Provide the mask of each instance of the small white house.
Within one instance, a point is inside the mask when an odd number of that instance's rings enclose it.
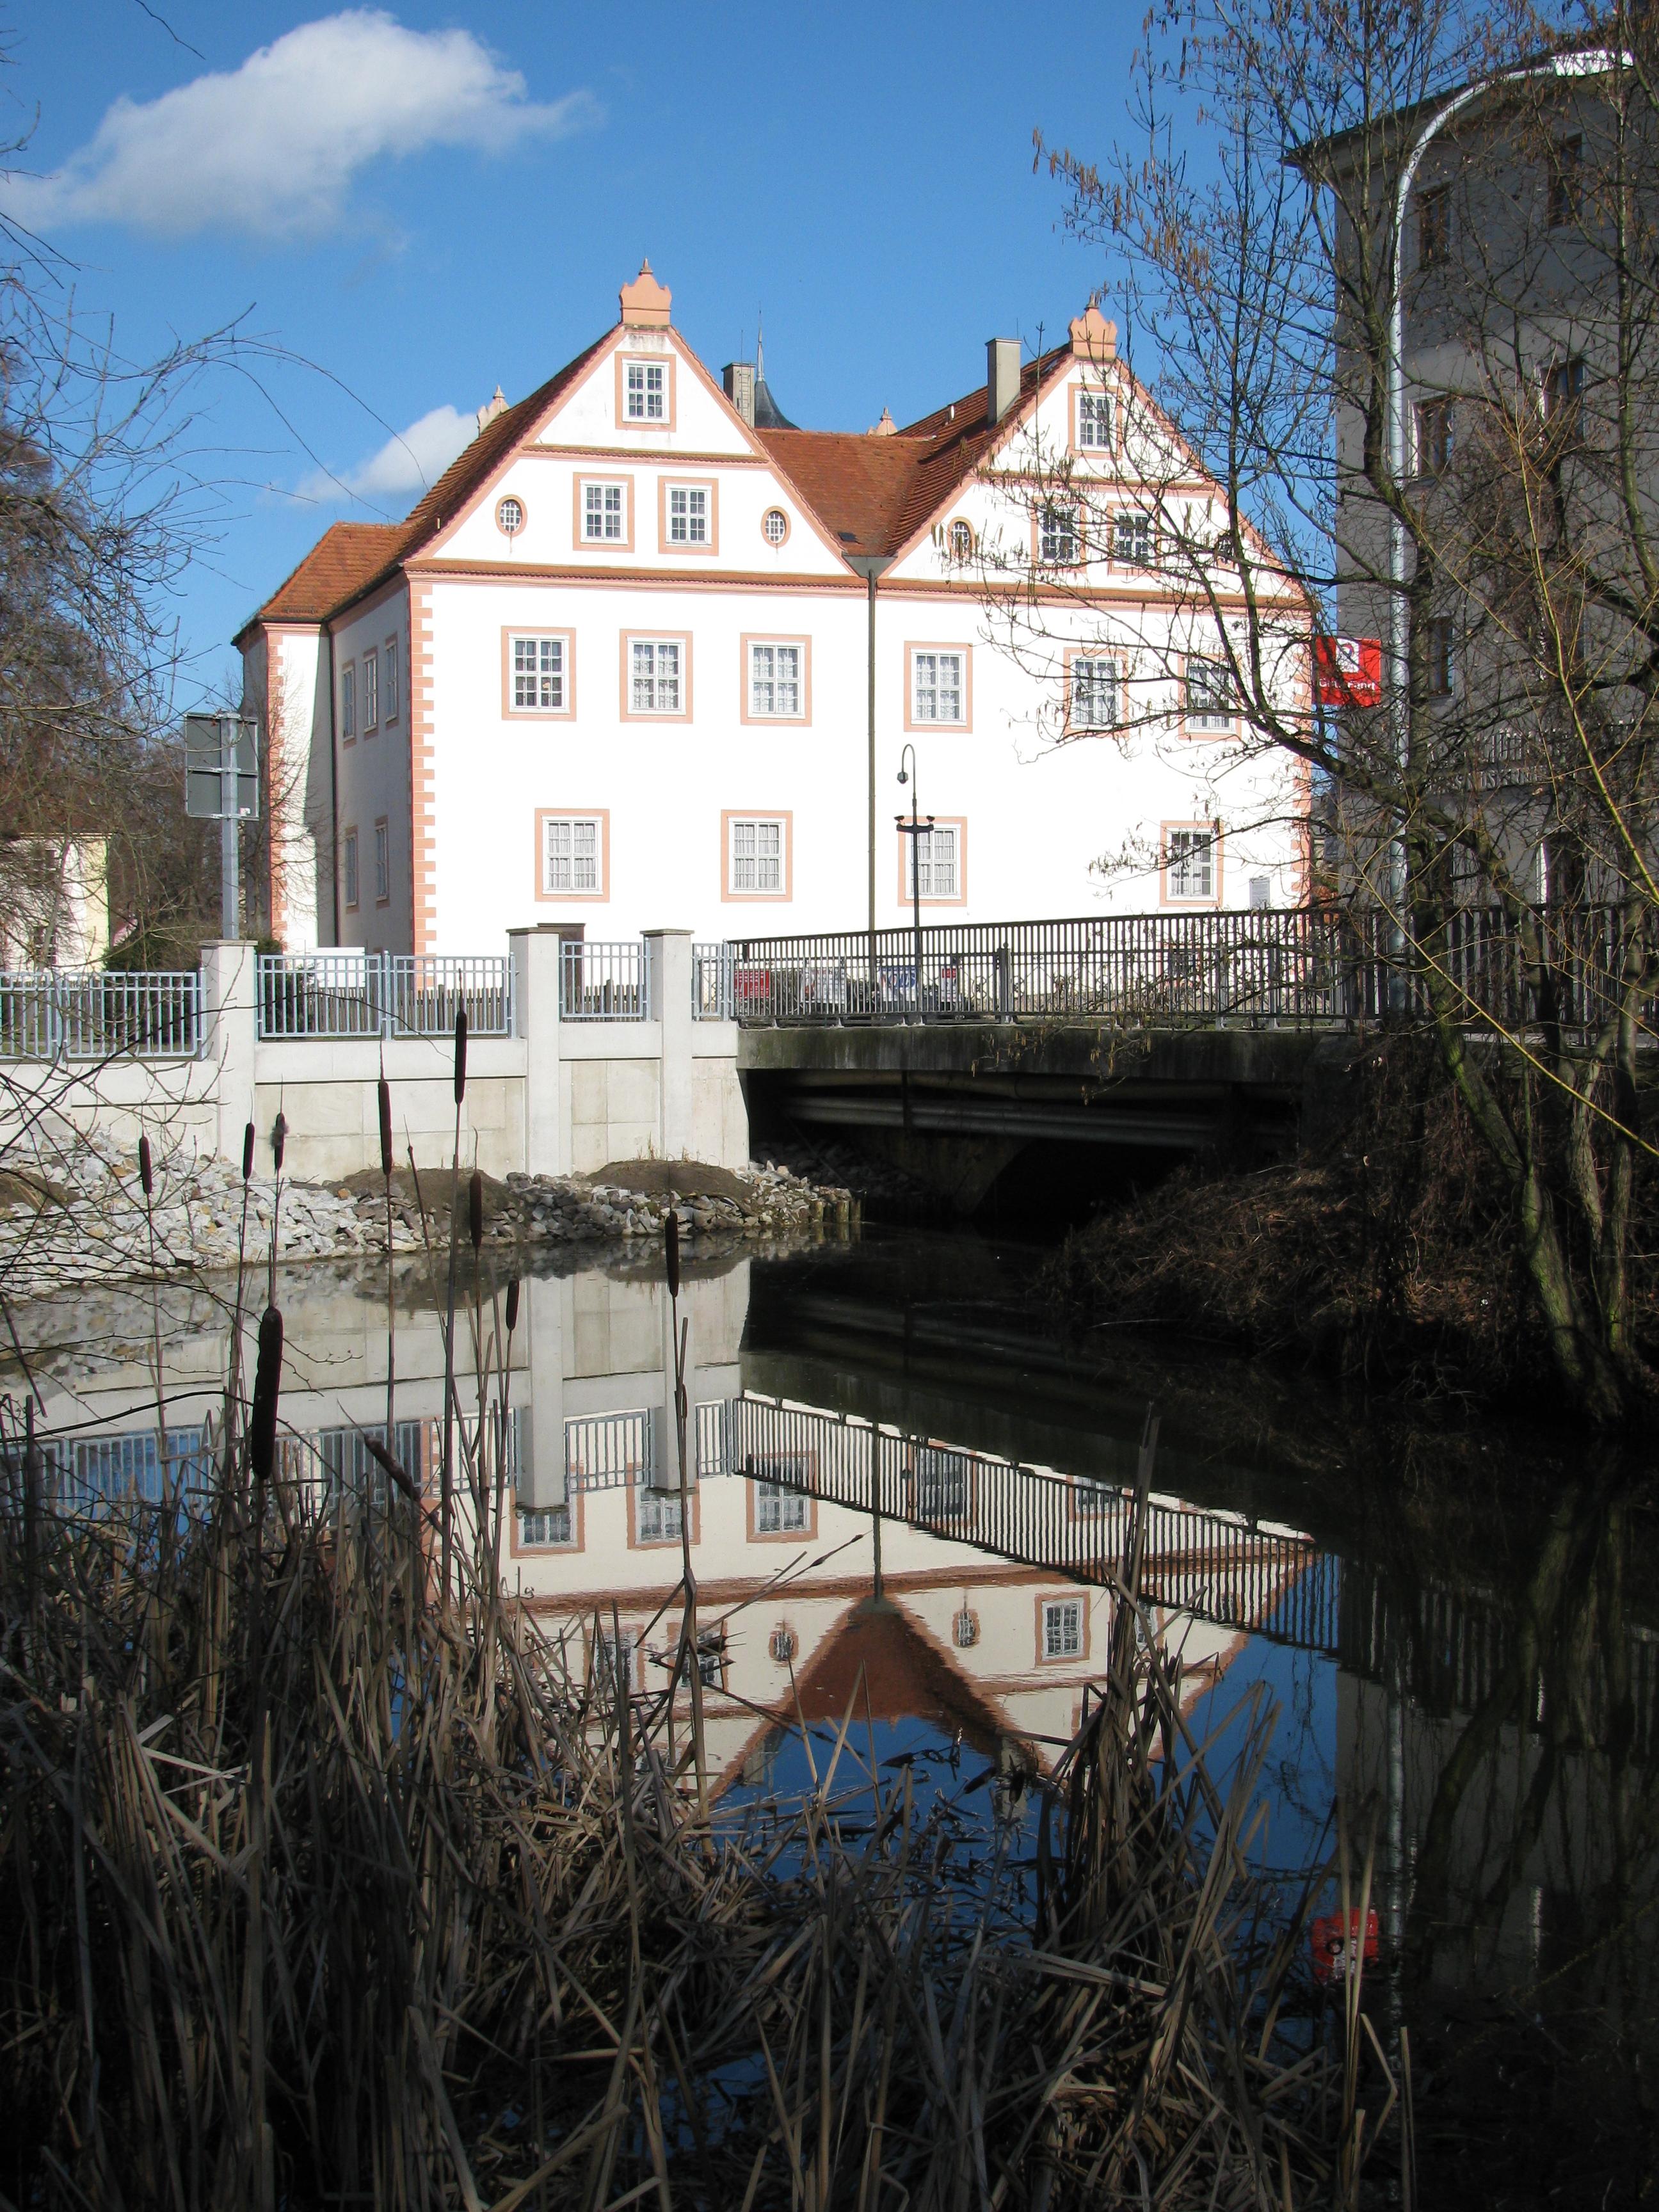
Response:
[[[911,914],[910,844],[894,821],[912,795],[895,780],[908,744],[932,833],[919,848],[923,919],[970,921],[1294,902],[1304,888],[1305,799],[1297,778],[1248,743],[1215,653],[1224,591],[1203,615],[1159,567],[1157,514],[1215,495],[1116,354],[1115,329],[1092,305],[1064,345],[1023,365],[1016,342],[991,342],[987,383],[912,425],[856,434],[790,428],[745,363],[715,381],[670,321],[670,295],[647,268],[621,291],[618,322],[527,399],[482,410],[475,440],[401,525],[336,524],[240,633],[248,700],[272,732],[273,927],[292,949],[334,943],[416,952],[493,950],[507,927],[551,921],[614,939],[665,924],[710,939],[863,929],[896,925]],[[1286,635],[1300,641],[1309,624],[1287,596]],[[1285,680],[1306,685],[1299,642]],[[1083,502],[1069,523],[1057,480]]]

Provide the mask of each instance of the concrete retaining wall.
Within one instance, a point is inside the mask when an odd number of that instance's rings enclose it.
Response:
[[[455,1136],[451,1038],[259,1041],[256,1032],[254,949],[245,943],[221,943],[204,948],[204,1049],[191,1061],[123,1060],[90,1069],[60,1063],[14,1062],[0,1066],[0,1146],[17,1143],[31,1123],[72,1127],[126,1152],[143,1132],[182,1150],[240,1161],[248,1118],[266,1140],[280,1110],[287,1123],[286,1171],[305,1181],[331,1182],[379,1165],[377,1082],[383,1071],[392,1086],[395,1151],[422,1168],[448,1164]],[[686,932],[651,932],[646,939],[653,1022],[561,1022],[559,1018],[558,935],[540,930],[513,933],[514,1035],[470,1039],[462,1130],[463,1156],[491,1175],[591,1173],[612,1161],[646,1157],[686,1158],[738,1169],[749,1159],[749,1127],[738,1073],[736,1024],[691,1020],[691,939]]]

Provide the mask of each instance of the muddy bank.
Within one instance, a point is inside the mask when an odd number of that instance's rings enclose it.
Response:
[[[1062,1326],[1084,1333],[1164,1325],[1226,1342],[1262,1357],[1312,1366],[1370,1391],[1475,1402],[1560,1403],[1554,1364],[1534,1310],[1509,1200],[1460,1101],[1406,1055],[1377,1057],[1359,1089],[1352,1116],[1310,1157],[1246,1171],[1216,1162],[1194,1164],[1070,1235],[1039,1276],[1037,1296]],[[1631,1289],[1636,1342],[1650,1363],[1659,1359],[1659,1196],[1650,1175],[1639,1189],[1632,1244]]]

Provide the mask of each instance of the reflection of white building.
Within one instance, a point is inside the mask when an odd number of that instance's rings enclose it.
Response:
[[[328,942],[405,951],[490,950],[508,927],[547,921],[614,939],[672,921],[708,939],[863,927],[872,884],[879,927],[908,913],[910,848],[894,826],[901,748],[915,746],[921,804],[936,825],[921,850],[921,902],[939,922],[1291,902],[1301,886],[1300,785],[1245,754],[1213,623],[1178,600],[1153,515],[1178,512],[1210,546],[1220,526],[1219,495],[1116,355],[1115,327],[1092,307],[1040,361],[1022,362],[1017,341],[991,343],[985,383],[902,430],[886,421],[866,435],[796,429],[762,403],[746,364],[728,367],[723,391],[670,321],[670,293],[647,270],[621,290],[618,322],[518,405],[482,410],[477,437],[401,524],[337,523],[240,633],[249,702],[270,723],[283,879],[273,889],[274,927],[294,948]],[[1040,632],[1014,654],[987,614],[988,587],[1015,580]],[[1139,840],[1139,872],[1105,886],[1091,864]],[[1300,618],[1287,616],[1286,698],[1306,685]],[[1242,603],[1220,579],[1213,602],[1230,623]]]
[[[1120,1557],[1127,1509],[1117,1486],[1022,1468],[942,1438],[924,1440],[744,1392],[740,1355],[750,1272],[748,1261],[687,1283],[690,1553],[699,1591],[710,1760],[728,1784],[764,1759],[775,1724],[788,1725],[796,1711],[839,1724],[854,1693],[876,1720],[917,1717],[1001,1760],[1040,1761],[1077,1729],[1086,1686],[1102,1674],[1113,1619],[1110,1596],[1060,1568],[1019,1565],[969,1540],[1028,1485],[1041,1492],[1030,1528],[1048,1531],[1050,1556],[1079,1565]],[[580,1668],[608,1663],[613,1619],[634,1687],[661,1687],[678,1631],[683,1539],[674,1428],[670,1302],[660,1282],[593,1271],[526,1282],[510,1371],[518,1494],[502,1538],[502,1578]],[[374,1480],[360,1430],[384,1431],[386,1356],[379,1308],[349,1287],[309,1279],[290,1290],[283,1409],[291,1471]],[[1310,1555],[1304,1539],[1255,1530],[1160,1499],[1146,1564],[1146,1590],[1176,1626],[1194,1695],[1215,1678]],[[154,1477],[153,1450],[135,1430],[152,1394],[147,1370],[130,1358],[132,1328],[100,1373],[94,1345],[78,1351],[76,1399],[48,1401],[47,1426],[80,1425],[76,1462],[88,1478]],[[398,1321],[396,1450],[435,1488],[444,1352],[434,1316],[418,1313]],[[192,1451],[194,1430],[222,1390],[225,1348],[218,1315],[203,1298],[195,1323],[170,1329],[169,1429],[175,1453]],[[873,1453],[884,1468],[879,1590],[867,1479]]]

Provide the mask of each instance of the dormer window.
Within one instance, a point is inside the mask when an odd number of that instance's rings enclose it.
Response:
[[[625,418],[630,421],[662,422],[666,420],[666,366],[662,362],[630,361],[625,364]]]

